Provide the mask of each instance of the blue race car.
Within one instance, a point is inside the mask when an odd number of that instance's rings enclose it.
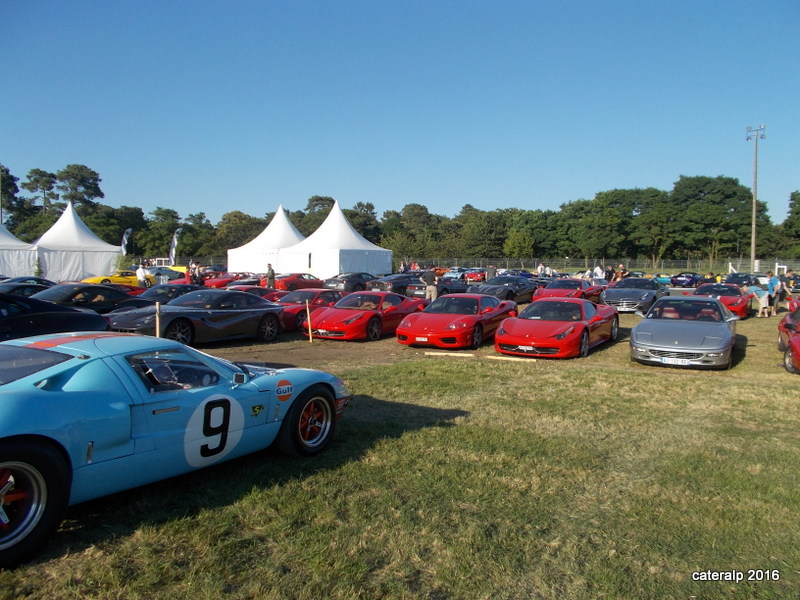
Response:
[[[217,359],[171,340],[108,332],[81,332],[22,338],[0,343],[0,567],[9,567],[31,558],[58,526],[67,506],[178,475],[263,449],[274,442],[281,452],[307,457],[321,452],[332,440],[336,423],[350,400],[345,384],[333,375],[309,369],[290,368],[278,370]]]

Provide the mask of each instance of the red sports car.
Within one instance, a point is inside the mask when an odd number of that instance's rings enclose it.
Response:
[[[482,282],[486,281],[486,269],[482,268],[470,268],[464,275],[464,280],[475,283],[476,282]]]
[[[223,288],[229,286],[233,282],[251,275],[248,273],[226,273],[217,277],[205,279],[203,284],[207,287],[218,288]]]
[[[602,285],[595,285],[585,280],[576,278],[565,278],[553,280],[544,287],[538,288],[535,292],[532,300],[536,301],[541,298],[551,297],[566,298],[583,298],[595,302],[599,302],[600,295],[603,290]]]
[[[293,291],[298,289],[317,288],[322,288],[324,281],[306,273],[278,274],[275,279],[275,288],[289,291]],[[267,280],[263,278],[260,285],[266,285]]]
[[[284,290],[280,290],[253,285],[230,285],[225,288],[228,289],[238,291],[242,291],[254,294],[274,302],[290,293]]]
[[[619,320],[617,309],[612,306],[597,304],[587,300],[575,298],[545,298],[532,303],[515,318],[509,318],[502,322],[495,336],[495,350],[501,353],[516,355],[561,358],[587,356],[590,349],[604,342],[618,340]]]
[[[311,314],[312,337],[342,340],[355,340],[359,339],[376,340],[385,334],[393,334],[401,321],[409,314],[423,310],[428,301],[406,297],[390,292],[359,292],[347,295],[332,307],[318,309]]]
[[[798,335],[797,329],[800,324],[800,301],[791,300],[788,307],[789,312],[782,318],[778,324],[778,337],[777,344],[778,350],[782,352],[786,351],[790,339]]]
[[[286,293],[276,301],[284,308],[283,316],[285,329],[302,331],[306,326],[307,319],[306,302],[308,302],[308,309],[313,312],[322,308],[331,307],[349,293],[344,291],[319,288],[310,288]]]
[[[736,284],[719,283],[706,283],[700,285],[692,292],[684,292],[684,295],[696,295],[713,296],[717,297],[726,308],[742,319],[745,319],[751,311],[752,305],[752,300],[756,294],[750,293],[744,293],[742,289]]]
[[[787,372],[794,374],[800,374],[800,335],[793,335],[789,340],[786,348],[784,352],[783,364]]]
[[[443,348],[460,348],[469,347],[476,349],[487,339],[492,338],[500,323],[506,318],[516,316],[516,303],[512,301],[501,301],[493,296],[477,294],[453,294],[440,296],[422,311],[406,316],[398,327],[396,333],[398,342],[407,345],[433,346]]]

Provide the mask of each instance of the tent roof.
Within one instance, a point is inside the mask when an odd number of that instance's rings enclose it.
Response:
[[[258,236],[249,242],[233,250],[247,249],[249,251],[257,251],[261,249],[276,249],[291,246],[305,239],[304,237],[289,220],[283,207],[279,205],[277,211],[268,225]]]
[[[16,249],[14,250],[23,249],[34,249],[33,245],[20,240],[7,230],[7,229],[4,225],[0,224],[0,249]]]
[[[70,201],[56,223],[37,240],[36,245],[40,248],[48,250],[102,251],[120,251],[121,247],[106,243],[92,232],[76,213]]]
[[[318,250],[378,250],[386,252],[387,250],[368,241],[352,227],[337,202],[335,202],[329,214],[316,231],[302,241],[288,248],[287,251],[307,252]]]

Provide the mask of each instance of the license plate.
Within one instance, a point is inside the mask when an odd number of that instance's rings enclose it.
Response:
[[[519,346],[519,349],[523,351],[531,351],[535,348],[532,346]]]
[[[428,337],[415,337],[415,341],[420,342],[429,342]]]
[[[667,357],[662,357],[661,360],[662,364],[677,365],[682,366],[686,366],[690,364],[690,362],[688,359],[684,359]]]
[[[374,287],[370,289],[372,289],[372,291],[381,291],[380,288],[376,287]]]

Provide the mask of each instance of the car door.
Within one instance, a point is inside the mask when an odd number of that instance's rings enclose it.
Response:
[[[480,298],[479,316],[486,336],[492,334],[497,328],[501,321],[505,319],[507,315],[498,309],[501,303],[499,299],[492,297]],[[488,308],[490,312],[483,312]]]
[[[588,324],[589,334],[589,341],[591,347],[599,343],[608,336],[606,331],[610,326],[608,322],[600,318],[594,305],[588,302],[584,304],[584,317]]]

